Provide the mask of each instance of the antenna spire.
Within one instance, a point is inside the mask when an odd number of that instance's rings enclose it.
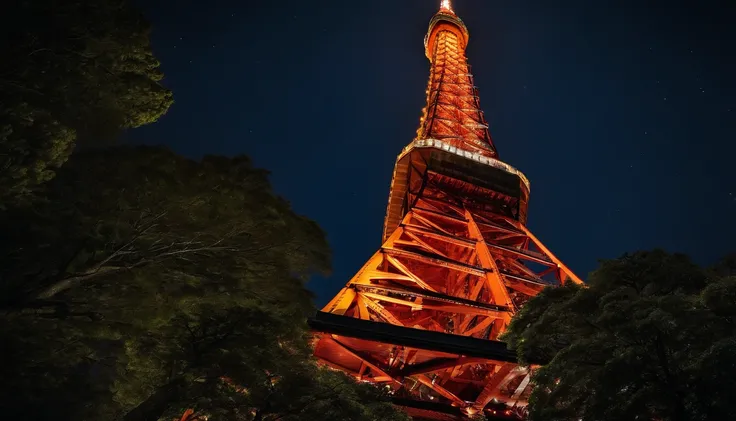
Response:
[[[452,9],[451,0],[442,0],[441,5],[441,10],[444,9],[451,11],[453,11]]]

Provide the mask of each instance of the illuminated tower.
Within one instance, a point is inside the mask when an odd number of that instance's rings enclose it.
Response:
[[[526,403],[530,373],[515,364],[515,357],[498,338],[520,306],[546,286],[581,281],[525,227],[530,183],[521,172],[499,160],[479,104],[479,97],[464,53],[470,33],[452,9],[449,0],[444,0],[438,13],[431,20],[425,40],[425,52],[431,63],[426,103],[417,137],[398,155],[392,180],[383,234],[383,245],[309,324],[315,334],[315,355],[322,363],[391,390],[396,402],[416,419],[457,420],[482,412],[490,417],[518,417]]]

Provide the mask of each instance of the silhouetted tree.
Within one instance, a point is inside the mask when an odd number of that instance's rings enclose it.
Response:
[[[405,419],[375,387],[358,384],[335,372],[318,369],[312,359],[305,317],[314,311],[310,294],[303,286],[309,274],[329,268],[329,251],[323,232],[315,223],[294,213],[286,201],[272,193],[266,171],[254,168],[246,157],[207,157],[197,162],[180,157],[165,149],[147,147],[122,147],[77,152],[46,187],[45,200],[34,205],[34,213],[5,211],[2,223],[9,228],[0,246],[0,294],[5,315],[0,321],[5,365],[0,369],[5,397],[16,395],[16,399],[3,401],[3,415],[28,419],[90,419],[158,420],[191,408],[208,414],[210,420],[308,420],[319,414],[344,420]]]
[[[149,27],[142,15],[130,6],[127,0],[19,0],[5,3],[0,18],[0,33],[2,40],[0,66],[0,208],[23,201],[41,184],[52,178],[56,169],[67,160],[76,143],[100,144],[111,139],[121,129],[137,127],[154,121],[167,111],[172,102],[172,94],[159,84],[162,74],[149,46]]]
[[[89,148],[71,155],[77,145],[106,146],[120,131],[156,121],[172,104],[172,94],[159,83],[163,76],[149,46],[149,29],[145,19],[124,0],[21,0],[2,5],[0,32],[4,40],[0,65],[0,295],[0,411],[5,419],[60,420],[168,420],[190,408],[215,420],[407,420],[382,391],[316,365],[312,358],[305,316],[313,312],[312,297],[304,285],[309,274],[329,267],[329,250],[322,230],[313,222],[295,213],[286,201],[272,193],[266,171],[254,168],[246,157],[206,157],[198,162],[182,158],[165,149],[145,147]]]
[[[604,261],[591,275],[587,287],[572,285],[546,290],[528,302],[512,322],[504,338],[523,360],[550,361],[534,374],[535,387],[529,401],[531,420],[662,420],[683,421],[733,419],[736,415],[728,397],[736,394],[736,327],[732,316],[736,314],[736,279],[727,277],[718,277],[690,262],[686,256],[657,251],[632,253],[615,260]]]

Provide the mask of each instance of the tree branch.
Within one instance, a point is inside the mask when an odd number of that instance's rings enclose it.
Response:
[[[126,267],[109,266],[99,268],[90,272],[85,273],[65,278],[52,284],[36,295],[36,299],[41,300],[52,298],[58,294],[69,289],[79,285],[84,281],[104,275],[121,271]]]
[[[209,251],[226,251],[237,252],[237,248],[229,247],[206,246],[194,248],[186,248],[163,252],[159,250],[154,256],[147,257],[141,256],[135,262],[124,265],[118,265],[104,266],[111,262],[114,258],[130,254],[135,254],[136,252],[123,250],[130,244],[128,242],[98,264],[92,269],[85,272],[73,275],[55,282],[36,295],[36,299],[48,299],[53,297],[62,292],[77,286],[83,282],[92,279],[102,276],[148,265],[174,257],[181,257],[187,254],[197,254]],[[169,249],[185,243],[180,243],[167,246],[165,247]],[[213,244],[217,244],[222,241],[219,240]]]

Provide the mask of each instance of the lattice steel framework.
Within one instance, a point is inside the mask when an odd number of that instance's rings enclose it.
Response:
[[[426,105],[417,134],[417,139],[439,139],[459,148],[491,157],[496,157],[496,152],[479,101],[478,91],[475,86],[465,54],[465,50],[469,37],[469,32],[462,22],[447,5],[432,19],[429,31],[425,40],[425,53],[432,64],[428,83]]]
[[[316,357],[324,364],[389,389],[398,403],[417,419],[458,420],[482,412],[491,417],[521,417],[529,391],[530,371],[517,365],[513,356],[498,339],[517,309],[546,286],[581,281],[525,227],[530,184],[522,173],[499,160],[488,130],[464,53],[470,33],[445,0],[439,12],[431,19],[424,50],[432,63],[425,107],[416,139],[399,154],[392,181],[382,246],[312,321]]]

